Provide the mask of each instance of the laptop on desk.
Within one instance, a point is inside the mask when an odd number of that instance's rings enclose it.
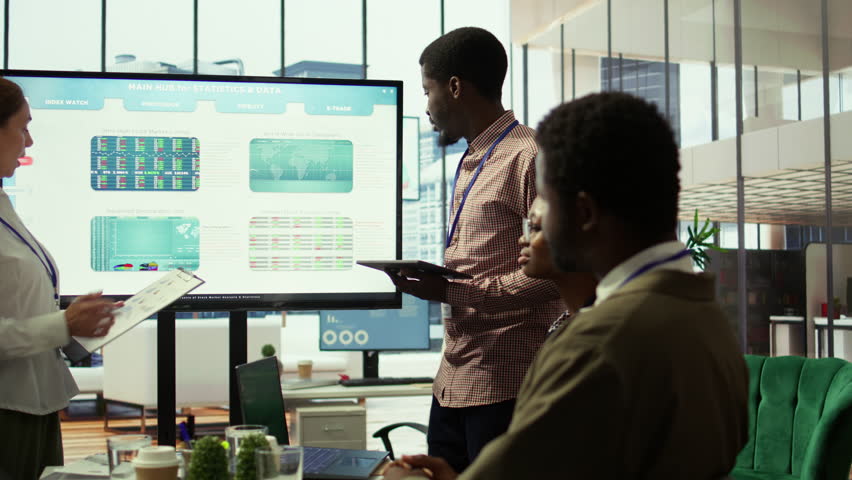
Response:
[[[269,434],[275,436],[280,445],[289,445],[289,435],[285,418],[285,408],[276,357],[268,357],[257,361],[237,366],[236,371],[243,423],[267,426]],[[303,478],[308,479],[326,479],[361,480],[368,479],[377,466],[383,462],[388,455],[387,451],[357,450],[311,447],[304,447],[303,466]]]

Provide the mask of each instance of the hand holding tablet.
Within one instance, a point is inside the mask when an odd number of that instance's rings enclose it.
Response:
[[[437,274],[442,276],[447,279],[471,279],[471,275],[453,270],[427,262],[420,260],[360,260],[355,262],[363,266],[391,273],[407,270],[419,272]]]

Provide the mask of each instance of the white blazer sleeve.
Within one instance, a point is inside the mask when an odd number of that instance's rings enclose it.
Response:
[[[65,319],[64,311],[58,311],[28,319],[0,318],[0,360],[24,357],[40,353],[63,346],[69,342],[69,335]]]

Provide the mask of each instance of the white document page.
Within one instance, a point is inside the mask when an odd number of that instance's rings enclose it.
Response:
[[[83,459],[71,463],[62,467],[57,467],[55,471],[56,472],[78,476],[82,476],[85,478],[109,478],[109,467],[106,465],[94,462],[87,459]]]
[[[124,306],[115,312],[115,322],[108,335],[101,337],[73,337],[78,343],[90,352],[102,347],[147,318],[169,305],[179,298],[203,284],[203,280],[189,272],[177,268],[149,285],[137,294],[126,300]]]

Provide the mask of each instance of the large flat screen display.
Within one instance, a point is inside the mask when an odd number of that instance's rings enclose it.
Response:
[[[181,268],[193,271],[207,283],[172,306],[175,310],[262,310],[399,306],[400,297],[384,274],[355,265],[356,259],[401,257],[402,83],[394,81],[178,76],[7,71],[3,75],[22,86],[32,111],[30,129],[34,142],[14,176],[3,183],[25,225],[46,245],[58,262],[62,300],[98,289],[119,298],[132,294],[166,271]]]

